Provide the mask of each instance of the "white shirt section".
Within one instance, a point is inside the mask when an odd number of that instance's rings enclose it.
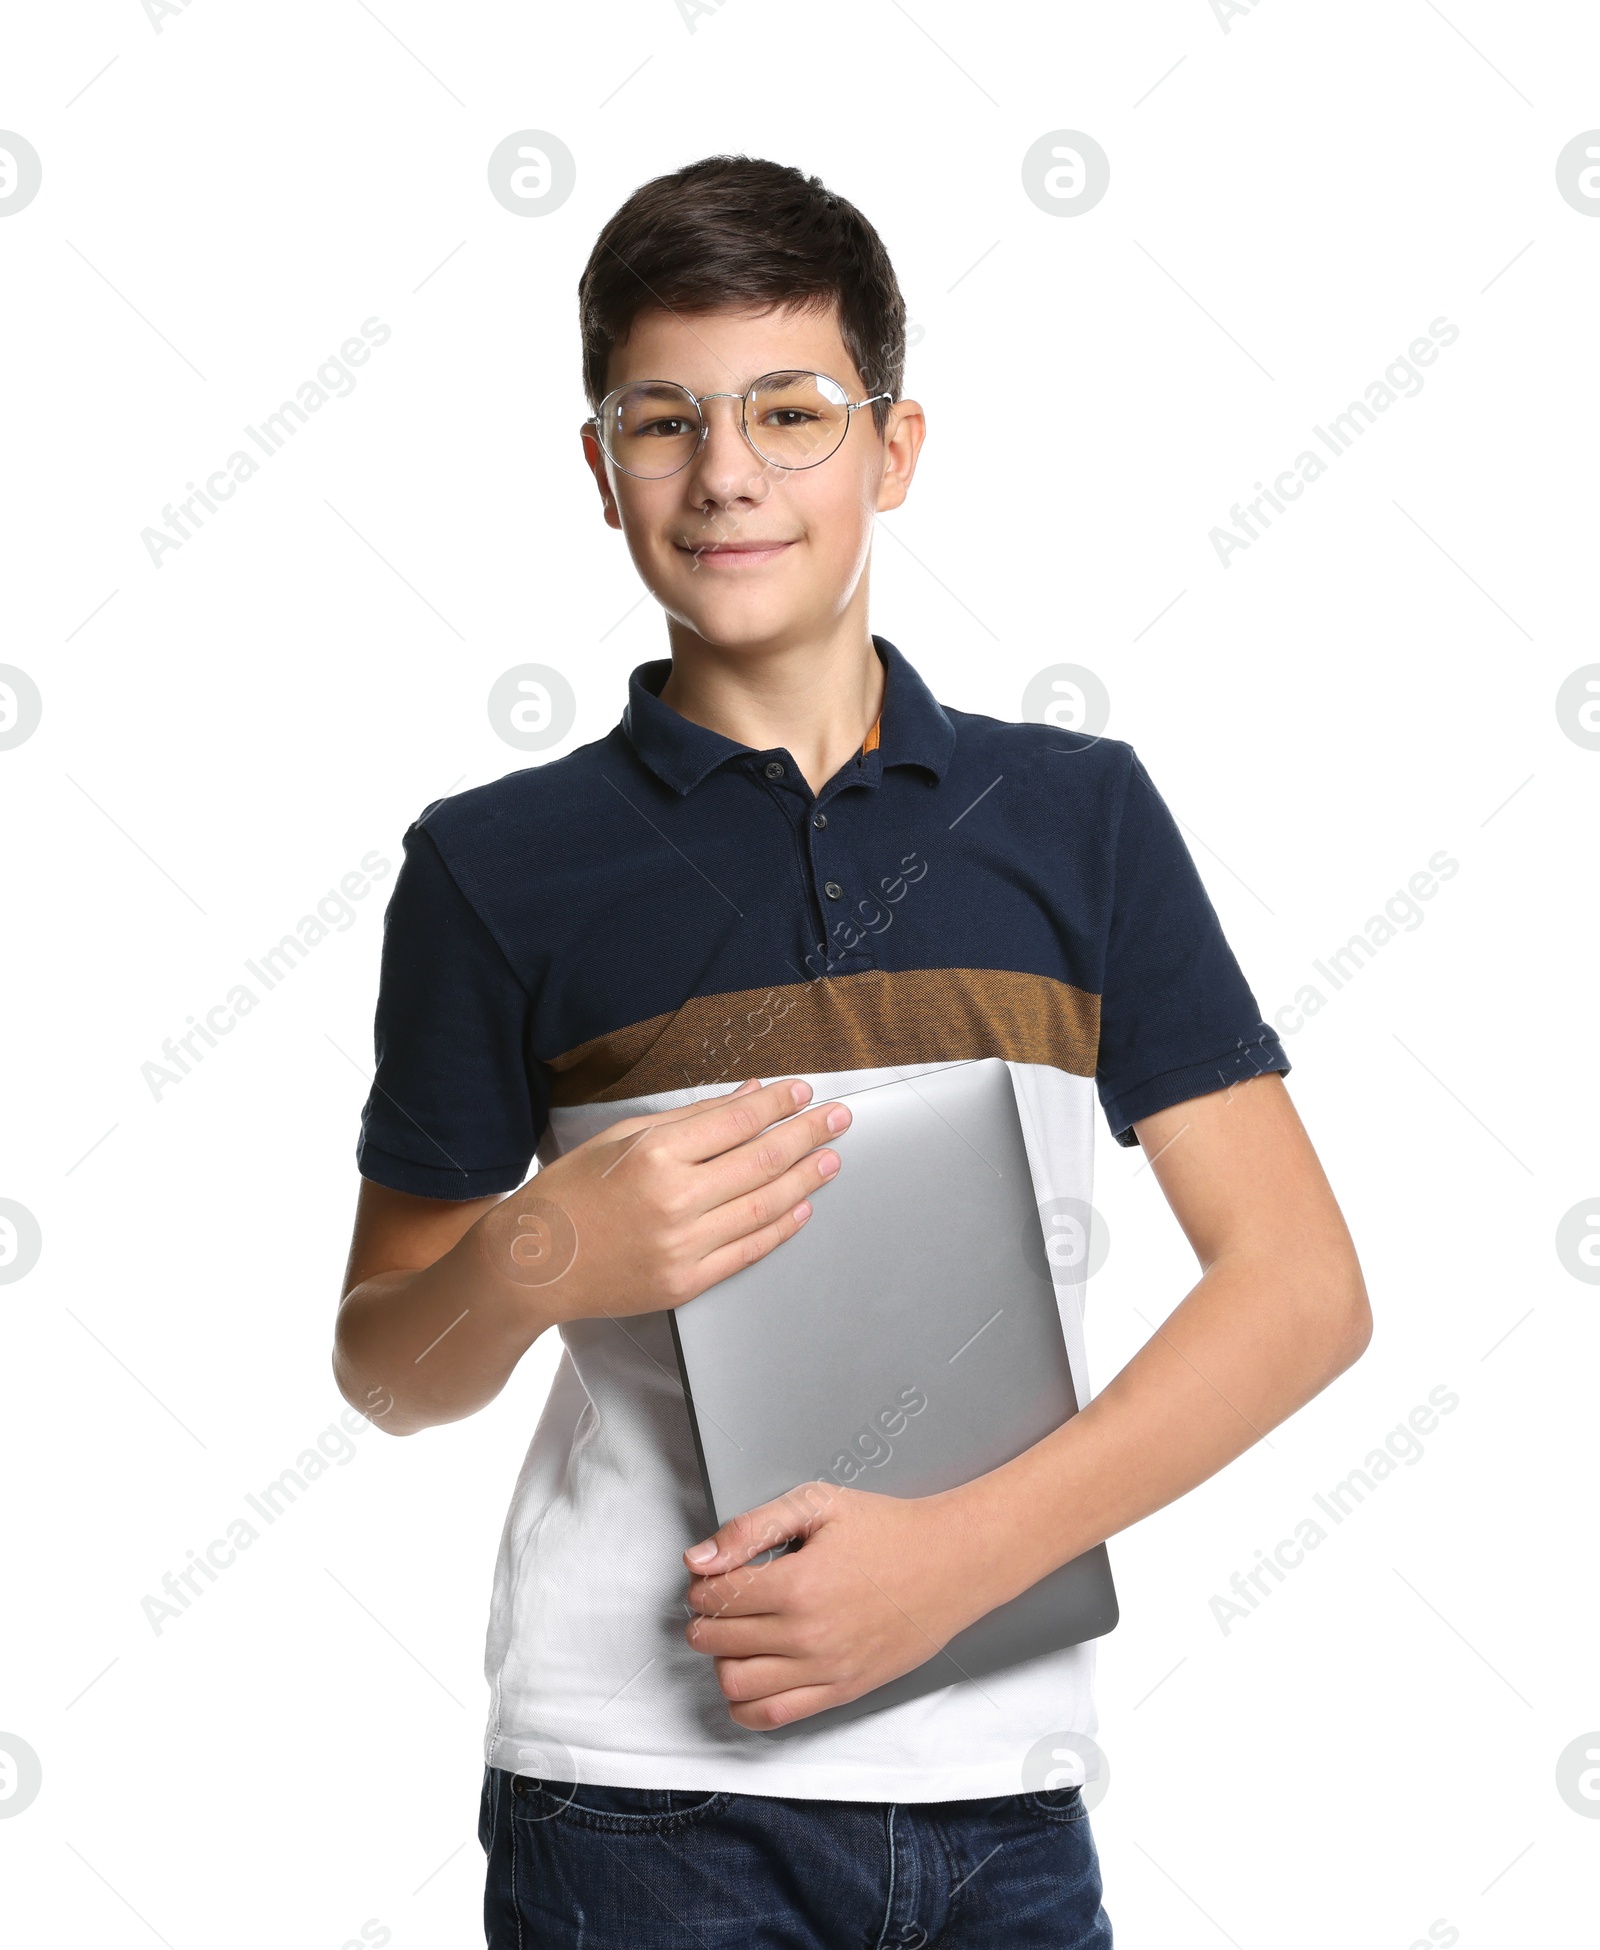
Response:
[[[666,1313],[581,1321],[561,1329],[565,1350],[512,1497],[496,1569],[485,1664],[492,1695],[485,1759],[501,1769],[600,1785],[869,1801],[933,1801],[1019,1793],[1025,1756],[1048,1734],[1096,1733],[1092,1643],[1071,1648],[838,1725],[774,1739],[733,1723],[709,1658],[687,1647],[683,1550],[708,1533],[708,1517]],[[1093,1081],[1042,1065],[1010,1064],[1037,1198],[1091,1200],[1097,1097]],[[539,1154],[547,1162],[621,1119],[727,1094],[724,1089],[693,1089],[555,1111]],[[1080,1405],[1089,1399],[1080,1288],[1057,1269],[1057,1296]],[[950,1066],[926,1064],[806,1075],[818,1101]]]

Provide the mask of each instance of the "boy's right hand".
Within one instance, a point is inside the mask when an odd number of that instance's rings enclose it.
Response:
[[[538,1308],[556,1322],[596,1316],[630,1316],[678,1306],[791,1238],[810,1215],[809,1195],[838,1171],[838,1154],[821,1146],[851,1122],[849,1109],[835,1101],[801,1111],[812,1094],[810,1085],[788,1077],[758,1088],[752,1078],[724,1097],[621,1121],[546,1166],[474,1226],[480,1250],[493,1272],[522,1289],[537,1289]]]

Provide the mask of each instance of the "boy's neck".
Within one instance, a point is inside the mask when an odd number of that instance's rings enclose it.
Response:
[[[780,648],[712,645],[670,624],[672,668],[660,693],[661,700],[688,720],[756,750],[780,747],[788,751],[814,795],[859,751],[882,706],[885,671],[864,624],[849,616],[830,636]]]

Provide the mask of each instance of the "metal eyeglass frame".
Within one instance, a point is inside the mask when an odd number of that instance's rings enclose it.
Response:
[[[848,418],[836,446],[818,460],[791,467],[767,457],[757,445],[748,428],[748,410],[752,394],[768,380],[779,378],[805,369],[778,369],[760,376],[743,393],[715,392],[697,396],[679,382],[660,380],[638,380],[612,390],[601,402],[598,411],[583,423],[594,427],[598,444],[614,466],[631,478],[666,480],[690,465],[699,453],[709,433],[710,422],[700,409],[707,400],[726,398],[740,400],[740,430],[762,464],[784,471],[803,471],[822,464],[840,449],[848,435],[856,409],[894,398],[891,392],[880,392],[856,402],[842,401]],[[622,465],[607,445],[603,428],[607,407],[619,395],[637,386],[669,386],[693,402],[701,427],[694,451],[666,474],[640,475]],[[807,371],[807,376],[823,381],[843,394],[845,389],[828,374]]]

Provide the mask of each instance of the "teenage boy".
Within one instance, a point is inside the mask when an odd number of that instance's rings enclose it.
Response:
[[[904,502],[925,431],[921,408],[901,397],[905,308],[883,245],[858,210],[792,168],[720,156],[644,185],[610,219],[581,279],[586,455],[605,515],[666,615],[670,658],[634,670],[621,723],[597,743],[430,806],[410,830],[385,925],[375,1076],[357,1153],[363,1182],[334,1353],[341,1390],[399,1434],[464,1417],[494,1398],[531,1344],[554,1326],[565,1349],[512,1501],[496,1572],[486,1663],[492,1693],[481,1816],[489,1944],[631,1950],[686,1946],[1101,1950],[1111,1939],[1080,1790],[1024,1776],[1042,1741],[1095,1731],[1087,1644],[838,1725],[766,1734],[906,1673],[973,1620],[1210,1476],[1328,1384],[1366,1345],[1371,1319],[1348,1232],[1280,1078],[1290,1066],[1260,1015],[1171,817],[1127,744],[942,708],[898,648],[868,630],[868,572],[874,517]],[[710,1536],[666,1311],[789,1240],[839,1164],[840,1092],[984,1055],[1011,1065],[1038,1187],[1087,1200],[1096,1091],[1118,1142],[1140,1145],[1201,1263],[1201,1279],[1124,1371],[1055,1434],[962,1489],[918,1501],[841,1488],[749,1513]],[[982,386],[998,454],[1020,409]],[[806,1548],[752,1565],[782,1535]]]

